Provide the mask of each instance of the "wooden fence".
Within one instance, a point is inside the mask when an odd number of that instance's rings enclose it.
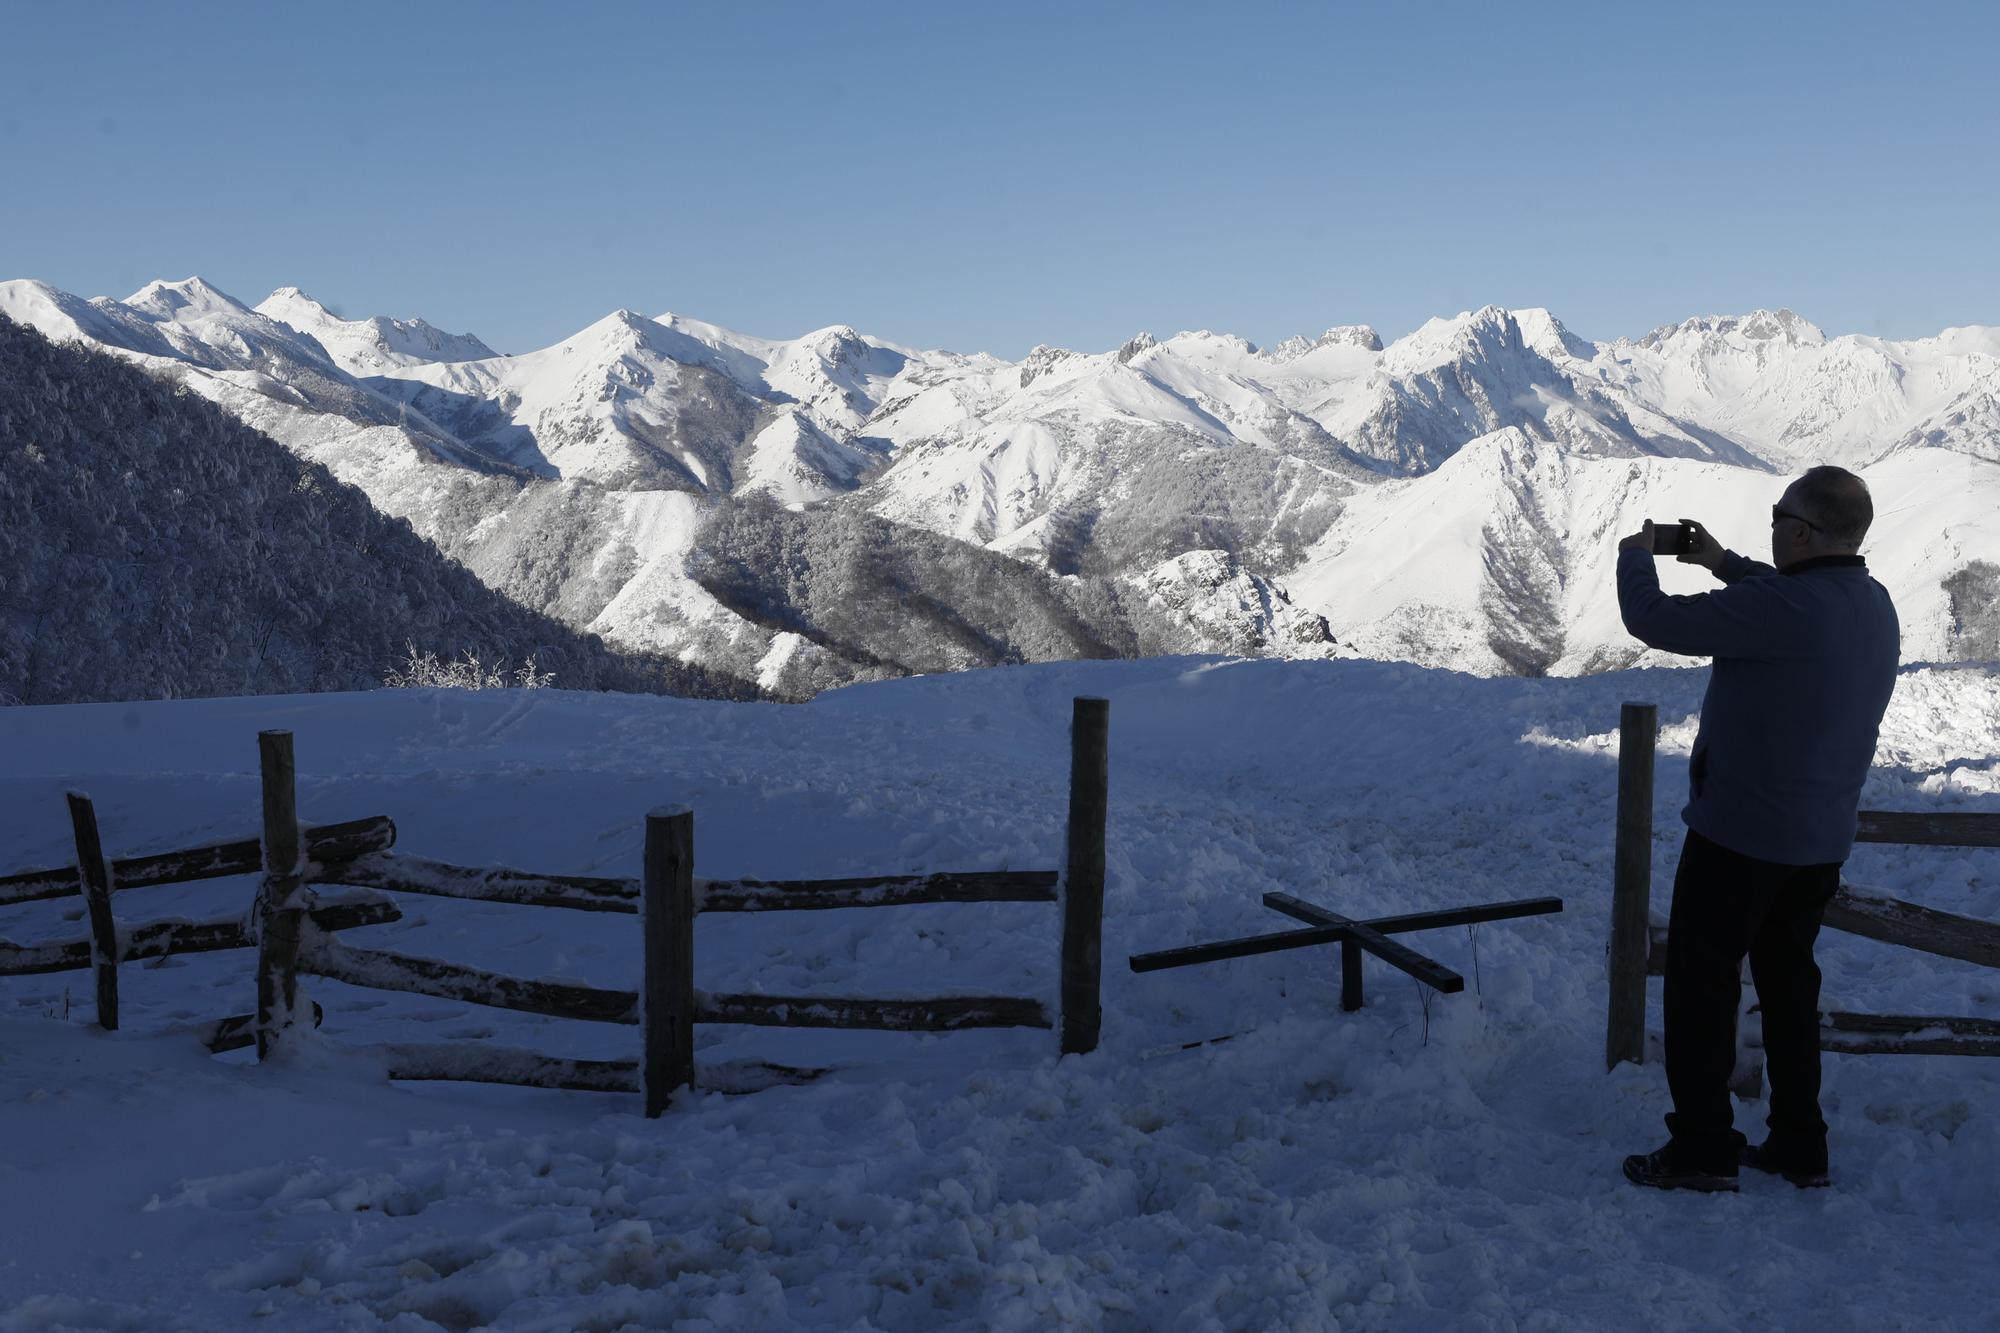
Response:
[[[1607,1069],[1622,1060],[1644,1063],[1646,978],[1664,974],[1668,928],[1651,922],[1650,899],[1654,751],[1657,732],[1657,707],[1629,702],[1622,708],[1607,1037]],[[1827,927],[1920,951],[2000,968],[2000,924],[1932,909],[1843,883],[1824,915]],[[1849,1053],[2000,1055],[2000,1021],[1972,1018],[1823,1012],[1820,1031],[1821,1049]],[[2000,814],[1863,811],[1858,814],[1857,842],[1933,846],[2000,847]],[[1738,1062],[1738,1090],[1752,1093],[1762,1082],[1755,1057]],[[1748,1050],[1760,1044],[1756,1033],[1745,1030],[1741,1039]],[[1746,987],[1746,1015],[1753,1012]]]
[[[76,864],[0,876],[0,907],[79,895],[88,929],[87,936],[26,945],[0,939],[0,977],[89,969],[93,971],[97,1024],[108,1031],[119,1028],[119,965],[123,962],[181,954],[253,947],[256,943],[252,925],[241,914],[200,920],[169,919],[128,926],[119,924],[113,911],[113,896],[128,890],[253,873],[260,867],[260,843],[254,838],[137,857],[105,858],[94,803],[83,793],[71,792],[67,797],[77,855]],[[303,845],[310,857],[340,860],[385,851],[394,844],[395,827],[387,817],[378,817],[300,830]],[[317,905],[312,912],[313,927],[325,933],[401,919],[399,911],[387,897],[367,893]],[[253,1015],[239,1015],[205,1026],[201,1035],[213,1051],[237,1049],[252,1043]]]
[[[459,866],[368,847],[343,857],[308,852],[296,822],[290,733],[260,733],[265,819],[256,1041],[261,1056],[268,1056],[296,1023],[297,974],[551,1016],[642,1027],[641,1053],[637,1060],[573,1060],[482,1045],[396,1044],[375,1048],[392,1078],[470,1080],[587,1090],[643,1092],[648,1117],[659,1115],[675,1090],[696,1085],[692,1032],[695,1022],[936,1032],[988,1027],[1060,1027],[1063,1053],[1092,1051],[1098,1043],[1108,755],[1108,701],[1081,697],[1074,701],[1066,861],[1064,870],[973,872],[786,881],[696,879],[694,872],[694,812],[678,806],[648,814],[642,872],[638,880]],[[1063,906],[1059,1019],[1041,1000],[1001,995],[900,999],[709,993],[694,988],[694,920],[700,913],[827,909],[972,902],[1048,902]],[[644,953],[642,984],[637,992],[513,977],[452,963],[354,947],[334,938],[316,913],[313,885],[334,885],[640,916]],[[729,1090],[808,1080],[826,1071],[757,1064],[703,1069],[701,1086]]]

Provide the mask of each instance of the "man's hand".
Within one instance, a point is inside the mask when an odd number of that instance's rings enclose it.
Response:
[[[1677,557],[1680,562],[1700,565],[1713,571],[1726,553],[1722,544],[1708,532],[1704,526],[1695,520],[1684,519],[1680,520],[1693,531],[1695,540],[1691,550]]]
[[[1654,537],[1654,522],[1647,520],[1641,530],[1622,539],[1619,543],[1619,550],[1632,549],[1642,550],[1650,554],[1652,553]]]

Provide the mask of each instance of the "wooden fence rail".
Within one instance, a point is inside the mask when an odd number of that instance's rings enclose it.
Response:
[[[1644,1023],[1647,977],[1665,975],[1668,927],[1650,923],[1651,805],[1657,711],[1654,705],[1629,703],[1623,705],[1611,940],[1608,963],[1607,1068],[1624,1059],[1643,1064],[1646,1037]],[[1825,912],[1825,927],[1932,954],[2000,969],[2000,924],[1946,912],[1843,883]],[[2000,1022],[1984,1019],[1824,1012],[1821,1016],[1820,1048],[1844,1053],[2000,1055]],[[1862,811],[1857,814],[1857,842],[1928,846],[2000,847],[2000,813]],[[1739,1085],[1748,1088],[1762,1084],[1755,1060],[1739,1063]],[[1739,1040],[1748,1051],[1760,1048],[1760,1034],[1746,1028]]]
[[[110,1031],[119,1028],[119,965],[124,962],[180,954],[252,947],[259,943],[250,922],[235,916],[196,921],[170,918],[127,927],[115,920],[113,896],[121,891],[237,875],[255,870],[261,856],[259,840],[242,840],[109,861],[104,854],[95,807],[86,795],[73,791],[66,796],[78,860],[71,866],[20,872],[0,878],[0,907],[52,900],[76,893],[82,898],[87,936],[25,945],[0,938],[0,976],[41,974],[91,969],[98,1026]],[[345,858],[393,846],[396,830],[388,817],[377,817],[302,830],[307,853]],[[321,930],[335,931],[401,919],[398,911],[388,898],[362,897],[326,904],[314,913]]]
[[[639,882],[633,879],[532,873],[504,867],[466,867],[401,853],[382,852],[344,860],[327,860],[308,866],[305,877],[307,883],[357,886],[396,892],[529,906],[562,907],[576,910],[633,914],[638,911]]]
[[[1857,842],[1966,847],[2000,847],[2000,814],[1977,812],[1901,812],[1862,810],[1857,815]]]
[[[960,996],[910,1000],[755,994],[712,994],[696,992],[695,1017],[699,1022],[788,1027],[948,1032],[974,1028],[1018,1027],[1048,1029],[1055,1027],[1048,1007],[1038,999],[1016,997]]]
[[[255,942],[247,921],[241,914],[204,920],[166,919],[117,928],[117,959],[120,963],[173,955],[254,947]],[[0,976],[33,975],[92,968],[95,940],[84,938],[25,945],[0,940]],[[401,920],[401,913],[390,899],[371,897],[316,904],[310,917],[320,930],[332,932]]]
[[[547,1016],[615,1024],[638,1025],[638,993],[603,989],[570,982],[522,979],[442,961],[352,947],[315,932],[302,941],[297,959],[298,971],[362,987],[393,990]]]
[[[993,872],[946,872],[926,875],[768,881],[751,879],[695,881],[695,900],[701,912],[751,912],[808,910],[946,903],[1058,903],[1061,877],[1057,871],[997,871]]]
[[[751,879],[695,880],[696,909],[705,913],[813,910],[937,903],[1058,902],[1060,877],[1057,871],[976,871],[829,879],[767,880]],[[639,879],[544,874],[503,867],[467,867],[396,852],[309,865],[305,878],[311,884],[342,885],[470,900],[629,914],[640,912]]]
[[[262,867],[260,841],[254,838],[110,861],[108,866],[112,892],[259,872]],[[310,861],[340,862],[393,847],[396,827],[386,815],[304,829],[305,852]],[[65,897],[77,891],[79,868],[74,865],[25,871],[0,877],[0,906]]]

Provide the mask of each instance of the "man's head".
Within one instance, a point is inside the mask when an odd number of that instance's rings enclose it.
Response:
[[[1856,475],[1836,466],[1815,467],[1789,485],[1773,512],[1771,543],[1774,567],[1783,570],[1802,561],[1828,555],[1849,555],[1857,553],[1873,518],[1872,501],[1865,483]]]

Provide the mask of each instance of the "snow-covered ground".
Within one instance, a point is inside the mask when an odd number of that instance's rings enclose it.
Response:
[[[308,822],[390,813],[410,853],[558,871],[635,874],[645,810],[669,800],[695,808],[698,873],[774,877],[1058,864],[1072,695],[1110,696],[1113,740],[1103,1048],[1059,1062],[1048,1032],[923,1036],[697,1028],[701,1061],[756,1055],[842,1067],[821,1084],[736,1096],[697,1092],[649,1122],[634,1097],[387,1082],[339,1055],[339,1042],[483,1037],[569,1055],[633,1055],[637,1033],[312,982],[326,1025],[295,1067],[210,1058],[175,1027],[251,1008],[250,954],[210,954],[123,969],[124,1032],[91,1028],[88,973],[0,981],[1,1329],[1240,1328],[1244,1329],[1992,1328],[1991,1256],[2000,1245],[2000,1066],[1970,1059],[1828,1056],[1836,1188],[1809,1193],[1753,1176],[1738,1197],[1683,1197],[1630,1188],[1618,1158],[1659,1144],[1667,1101],[1659,1066],[1602,1068],[1616,724],[1622,699],[1661,705],[1656,905],[1664,907],[1701,672],[1661,670],[1562,680],[1482,679],[1399,664],[1174,659],[1029,667],[850,687],[794,707],[539,692],[404,692],[0,710],[0,870],[70,860],[62,791],[90,791],[112,856],[248,833],[256,825],[255,732],[293,729]],[[1055,992],[1057,913],[1038,904],[704,918],[697,932],[698,984],[705,988],[894,995]],[[1465,994],[1437,997],[1372,962],[1367,1009],[1342,1015],[1331,948],[1137,976],[1128,954],[1289,925],[1257,901],[1275,888],[1360,916],[1546,893],[1565,898],[1565,914],[1403,937],[1468,976]],[[2000,667],[1911,668],[1901,679],[1865,803],[1878,808],[2000,809]],[[635,918],[406,898],[403,922],[359,933],[373,944],[527,974],[632,986],[640,953]],[[1830,933],[1821,945],[1830,1008],[2000,1017],[1995,973]],[[2000,919],[2000,852],[1860,848],[1848,878],[1949,910]],[[248,905],[241,880],[119,895],[124,920]],[[0,935],[16,941],[81,932],[68,903],[0,912]]]

